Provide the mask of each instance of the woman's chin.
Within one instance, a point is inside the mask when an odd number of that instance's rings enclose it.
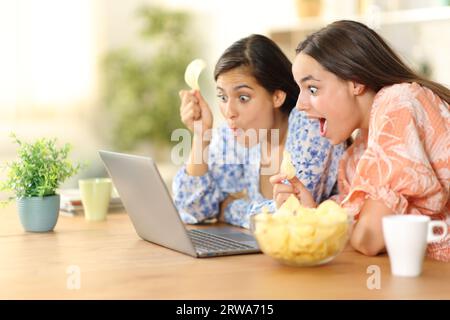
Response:
[[[342,143],[346,142],[347,138],[337,137],[330,136],[332,137],[330,137],[328,136],[326,137],[332,145],[338,145]]]
[[[337,141],[329,140],[332,145],[338,145],[343,142],[341,141]]]

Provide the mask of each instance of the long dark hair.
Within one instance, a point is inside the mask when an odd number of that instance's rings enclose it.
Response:
[[[218,61],[215,67],[214,73],[214,77],[217,82],[219,75],[235,68],[243,66],[248,67],[252,75],[262,87],[263,87],[271,94],[278,90],[286,92],[286,98],[279,110],[288,115],[295,105],[299,94],[299,89],[293,77],[291,69],[292,65],[288,58],[284,54],[274,41],[262,35],[254,34],[244,38],[240,39],[227,48]]]
[[[296,53],[302,52],[310,56],[320,63],[324,68],[345,80],[349,80],[364,84],[377,93],[382,87],[404,82],[415,82],[430,89],[442,99],[450,104],[450,90],[441,84],[423,78],[410,69],[377,33],[362,23],[346,20],[340,20],[332,23],[320,30],[310,35],[297,46]]]

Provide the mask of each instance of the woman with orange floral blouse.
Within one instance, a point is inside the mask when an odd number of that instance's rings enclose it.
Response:
[[[321,134],[335,144],[345,141],[358,128],[357,135],[353,144],[346,152],[341,160],[338,175],[339,196],[335,199],[356,218],[351,238],[351,245],[365,255],[376,255],[385,249],[381,222],[383,216],[395,214],[413,214],[428,215],[434,220],[445,220],[450,225],[449,187],[450,183],[450,90],[444,86],[421,77],[408,68],[377,33],[361,23],[350,21],[337,21],[311,35],[299,44],[292,70],[295,79],[301,90],[297,102],[297,108],[319,122]],[[291,186],[281,183],[286,178],[281,174],[270,177],[274,188],[274,199],[279,207],[293,191],[305,206],[315,207],[316,203],[307,189],[300,182]],[[439,243],[429,245],[427,252],[429,257],[443,261],[450,261],[450,235]]]

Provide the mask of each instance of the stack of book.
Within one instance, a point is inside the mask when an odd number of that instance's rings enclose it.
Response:
[[[83,208],[80,191],[79,189],[59,189],[60,199],[60,214],[66,216],[73,216],[83,214],[84,211]],[[114,211],[120,211],[124,209],[123,204],[115,189],[113,190],[110,201],[109,208],[109,212]]]

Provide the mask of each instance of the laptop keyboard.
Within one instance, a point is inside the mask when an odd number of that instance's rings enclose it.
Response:
[[[200,231],[201,230],[187,230],[196,248],[202,251],[213,252],[220,252],[234,250],[250,249],[254,247],[248,245],[212,234]]]

